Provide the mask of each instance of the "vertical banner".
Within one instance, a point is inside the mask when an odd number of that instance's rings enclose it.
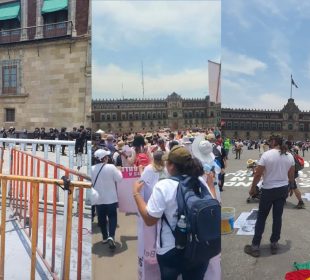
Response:
[[[137,213],[137,207],[132,194],[132,189],[133,183],[139,179],[140,177],[140,173],[137,167],[123,167],[122,170],[123,180],[117,185],[118,201],[119,207],[119,211],[125,213]]]
[[[221,103],[221,64],[208,60],[208,71],[209,83],[209,87],[210,101],[213,102],[217,103]]]

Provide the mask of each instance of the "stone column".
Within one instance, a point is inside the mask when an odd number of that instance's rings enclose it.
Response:
[[[69,0],[68,5],[68,21],[70,21],[72,22],[72,31],[71,30],[71,26],[69,23],[68,26],[67,33],[68,35],[72,32],[72,34],[73,37],[77,36],[76,27],[76,1],[78,0]]]
[[[90,0],[89,3],[89,8],[88,23],[88,32],[91,37],[92,23],[91,25],[92,21],[92,1]]]
[[[28,29],[26,29],[27,25],[28,17],[28,1],[26,0],[21,0],[21,26],[22,30],[21,35],[21,40],[27,40],[28,38]]]
[[[43,36],[43,18],[41,12],[42,7],[43,3],[43,0],[37,0],[36,11],[36,34],[35,38],[38,39],[42,38]]]

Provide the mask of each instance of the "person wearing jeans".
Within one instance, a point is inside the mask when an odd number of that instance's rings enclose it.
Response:
[[[118,199],[117,195],[116,184],[122,180],[122,175],[121,171],[116,168],[113,164],[108,164],[109,156],[111,152],[107,150],[99,149],[94,154],[95,158],[100,162],[92,167],[92,179],[93,187],[98,193],[98,199],[96,205],[96,210],[98,218],[98,225],[100,226],[102,234],[104,244],[108,243],[110,249],[115,249],[115,233],[117,225],[117,215]]]
[[[272,207],[273,218],[272,233],[270,240],[270,248],[272,254],[276,254],[278,250],[279,246],[278,242],[280,239],[282,223],[282,217],[284,205],[289,192],[289,188],[294,182],[294,178],[295,164],[293,156],[288,151],[283,139],[279,136],[271,136],[270,140],[271,150],[266,151],[261,157],[255,172],[251,188],[249,192],[250,196],[255,195],[257,185],[263,174],[263,183],[262,192],[259,205],[258,215],[255,227],[255,233],[251,245],[246,245],[244,248],[244,252],[254,257],[259,257],[260,253],[260,245],[265,226],[266,220]]]

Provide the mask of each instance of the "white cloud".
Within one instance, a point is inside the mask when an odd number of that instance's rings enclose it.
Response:
[[[290,43],[288,39],[284,34],[279,31],[274,31],[273,34],[273,38],[271,42],[271,46],[270,50],[269,55],[275,62],[278,67],[278,68],[283,79],[287,79],[291,74],[292,70],[290,66],[291,62],[290,49]]]
[[[105,48],[109,48],[118,49],[120,45],[129,44],[136,45],[145,44],[160,33],[178,39],[185,45],[189,43],[194,44],[200,47],[211,46],[220,46],[221,22],[221,1],[215,1],[148,1],[144,2],[138,1],[93,1],[92,7],[93,11],[93,22],[98,23],[93,25],[93,34],[94,40]],[[108,27],[103,24],[97,24],[101,21],[104,22],[105,18],[112,24]]]
[[[264,70],[267,68],[267,64],[255,58],[250,57],[243,54],[236,53],[231,51],[227,49],[222,48],[222,66],[223,72],[225,75],[234,74],[243,74],[251,76],[255,75],[257,71]]]
[[[184,97],[189,92],[194,93],[196,98],[197,96],[203,97],[206,93],[208,88],[208,68],[202,68],[198,69],[187,69],[177,73],[171,74],[153,76],[145,75],[144,77],[145,91],[145,97],[151,98],[158,97],[165,97],[174,91],[180,94],[184,93]],[[112,64],[101,67],[95,64],[93,67],[93,79],[92,77],[93,99],[100,98],[104,99],[107,98],[122,98],[122,83],[123,85],[123,93],[125,97],[142,97],[141,72],[136,72],[128,71]],[[109,95],[115,92],[114,96]],[[192,97],[187,95],[186,97]]]

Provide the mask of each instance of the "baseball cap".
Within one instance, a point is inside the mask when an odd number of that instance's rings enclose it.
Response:
[[[177,145],[173,147],[167,155],[166,153],[163,157],[163,160],[167,160],[177,164],[183,164],[187,161],[192,158],[191,154],[190,153],[185,147],[180,145]]]
[[[106,150],[100,149],[99,149],[95,151],[94,156],[100,160],[101,160],[105,157],[111,154],[111,152]]]

